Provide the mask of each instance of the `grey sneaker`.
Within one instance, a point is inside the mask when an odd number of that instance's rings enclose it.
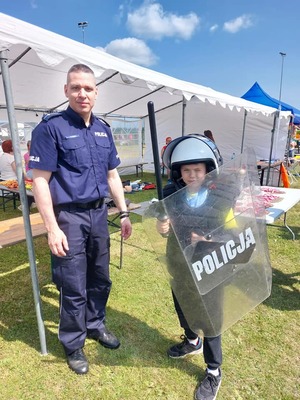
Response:
[[[215,400],[217,396],[217,394],[221,384],[221,371],[219,368],[219,376],[215,376],[211,374],[206,371],[206,375],[204,379],[201,383],[196,390],[195,395],[195,399],[198,400]]]
[[[181,336],[182,342],[171,347],[169,349],[167,352],[168,356],[172,358],[183,358],[189,355],[193,355],[197,354],[202,353],[203,349],[202,341],[201,338],[198,338],[198,344],[196,345],[190,344],[186,336],[183,335]]]

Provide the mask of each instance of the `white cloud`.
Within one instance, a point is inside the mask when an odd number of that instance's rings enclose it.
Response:
[[[123,17],[123,7],[124,9],[123,5],[120,5],[119,8],[119,12],[113,16],[113,18],[114,22],[118,25],[120,25]]]
[[[215,32],[218,28],[219,27],[218,24],[215,24],[213,25],[209,28],[210,33],[211,32]]]
[[[34,9],[38,8],[37,1],[35,0],[31,0],[30,3],[31,7]]]
[[[110,54],[127,61],[143,66],[148,67],[155,64],[157,62],[158,58],[146,44],[145,42],[139,39],[133,38],[124,38],[122,39],[117,39],[110,42],[103,50]]]
[[[223,28],[226,31],[230,33],[236,33],[242,29],[246,29],[252,26],[253,24],[251,16],[245,14],[238,17],[237,18],[224,23]]]
[[[191,38],[199,24],[200,20],[196,14],[192,12],[184,16],[179,16],[173,13],[165,12],[161,4],[145,1],[142,6],[133,12],[129,12],[127,18],[127,25],[131,33],[139,37],[154,39],[158,40],[164,37],[175,37],[187,40]]]
[[[119,11],[119,15],[121,19],[123,18],[124,14],[124,6],[125,5],[121,4],[118,9]]]

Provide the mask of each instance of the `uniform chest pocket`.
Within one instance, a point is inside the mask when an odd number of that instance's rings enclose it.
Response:
[[[110,148],[110,143],[107,137],[95,136],[95,139],[96,145],[107,149],[108,148]]]
[[[110,142],[107,137],[100,137],[96,136],[95,139],[96,147],[96,151],[99,158],[99,160],[101,163],[105,162],[105,164],[108,160],[110,152]]]
[[[84,141],[80,136],[75,136],[75,135],[63,139],[62,144],[62,149],[64,153],[64,157],[66,162],[75,167],[81,165],[86,164],[88,159],[88,153],[85,142]]]

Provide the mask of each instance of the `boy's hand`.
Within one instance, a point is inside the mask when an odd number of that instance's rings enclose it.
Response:
[[[202,235],[199,235],[194,232],[192,232],[191,235],[191,244],[195,244],[200,241],[209,241],[212,239],[209,239],[206,237]]]
[[[170,223],[169,219],[166,219],[162,221],[161,220],[157,220],[156,225],[157,231],[162,235],[168,234],[169,232],[169,227]]]

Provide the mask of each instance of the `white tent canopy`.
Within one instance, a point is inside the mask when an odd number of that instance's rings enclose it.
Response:
[[[43,113],[65,109],[67,104],[63,89],[68,69],[75,63],[83,63],[89,65],[95,72],[100,93],[94,112],[109,120],[117,116],[145,119],[145,130],[146,152],[142,156],[144,161],[151,162],[152,158],[147,113],[147,103],[152,100],[156,110],[162,110],[156,114],[158,141],[162,147],[166,136],[176,137],[180,135],[195,132],[202,133],[204,129],[212,129],[225,160],[235,153],[240,153],[242,140],[244,140],[244,148],[253,144],[258,158],[268,158],[275,109],[222,93],[209,88],[173,78],[119,59],[104,52],[0,13],[0,51],[7,50],[9,70],[12,84],[13,97],[17,121],[30,123],[39,122]],[[289,112],[281,113],[282,120],[281,127],[276,138],[273,157],[282,158],[285,150]],[[0,91],[0,119],[7,120],[4,92]],[[183,104],[185,104],[185,115],[183,124]],[[245,122],[245,109],[248,114]]]

